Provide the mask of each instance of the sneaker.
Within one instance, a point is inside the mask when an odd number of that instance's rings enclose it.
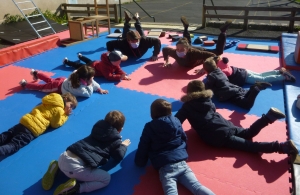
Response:
[[[73,179],[70,179],[65,183],[58,186],[54,192],[54,195],[68,195],[77,194],[75,193],[79,192],[80,187],[79,183],[76,182],[76,179],[72,178]]]
[[[54,161],[51,161],[47,171],[44,175],[42,179],[42,186],[44,190],[48,190],[51,189],[52,186],[58,169],[58,162],[56,160],[52,160]]]
[[[273,85],[271,83],[265,82],[260,82],[256,81],[254,85],[258,87],[259,90],[264,90],[268,87],[271,87]]]
[[[269,119],[270,123],[272,123],[279,119],[282,119],[286,117],[284,113],[282,113],[279,109],[272,107],[271,107],[268,112],[265,116]]]
[[[133,17],[134,20],[136,20],[136,22],[140,20],[139,13],[138,12],[136,13],[135,14]]]
[[[33,80],[36,81],[38,80],[37,71],[35,69],[31,69],[30,75],[31,74],[33,76]]]
[[[222,33],[223,31],[223,33],[227,31],[229,27],[232,23],[231,19],[230,21],[229,19],[228,21],[226,21],[224,25],[223,25],[219,28]]]
[[[294,76],[284,68],[281,68],[279,71],[285,78],[286,81],[296,82],[296,80],[295,76]]]
[[[82,57],[82,54],[80,53],[78,53],[78,58]]]
[[[27,83],[28,82],[24,79],[22,79],[19,83],[24,89],[25,87]]]
[[[128,11],[124,11],[125,19],[126,22],[129,22],[130,21],[132,17],[130,12]]]
[[[68,58],[66,56],[63,60],[63,64],[67,66]]]
[[[299,152],[295,144],[292,140],[288,140],[288,141],[280,143],[280,146],[279,153],[288,154],[292,154],[297,155]]]
[[[182,23],[184,27],[184,28],[188,28],[189,24],[189,22],[188,22],[186,17],[185,16],[181,16],[181,18],[180,18]]]

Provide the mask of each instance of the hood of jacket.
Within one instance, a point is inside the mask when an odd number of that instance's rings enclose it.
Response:
[[[91,136],[94,139],[100,142],[110,142],[116,140],[121,139],[121,137],[119,133],[116,128],[112,127],[109,123],[103,120],[99,120],[93,127],[92,129]]]
[[[108,57],[108,52],[106,52],[102,54],[101,56],[101,60],[105,65],[109,65],[108,64],[112,66],[112,65]]]
[[[54,93],[50,93],[52,94],[47,95],[43,98],[42,99],[42,103],[45,105],[51,105],[56,107],[60,107],[64,109],[64,102],[60,94]]]
[[[197,92],[193,92],[188,94],[181,97],[181,101],[183,102],[187,102],[195,99],[202,98],[206,99],[208,98],[212,98],[213,94],[212,90],[203,90],[205,91]]]

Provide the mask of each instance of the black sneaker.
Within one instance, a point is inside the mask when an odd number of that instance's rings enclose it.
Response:
[[[124,10],[125,20],[127,22],[129,22],[132,18],[131,14],[129,13],[131,12],[125,11]]]
[[[271,107],[268,112],[265,116],[269,119],[270,123],[272,123],[279,119],[282,119],[286,117],[284,113],[282,113],[279,109],[272,107]]]
[[[25,87],[27,83],[28,82],[24,79],[22,79],[19,83],[24,89]]]
[[[272,86],[272,84],[267,82],[257,82],[259,81],[255,82],[254,86],[257,86],[259,90],[265,90],[267,88]]]
[[[136,13],[135,14],[132,18],[137,22],[140,20],[139,13],[138,12]]]
[[[31,69],[30,75],[31,74],[33,76],[33,80],[36,81],[38,80],[37,71],[35,69]]]
[[[223,25],[219,28],[222,33],[223,31],[223,33],[227,31],[229,27],[232,23],[232,21],[231,20],[227,20],[224,25]]]
[[[181,21],[184,27],[184,28],[188,28],[189,26],[189,22],[188,22],[186,17],[185,16],[181,16]]]
[[[280,143],[280,149],[279,153],[288,154],[290,154],[297,155],[299,152],[295,144],[292,140],[288,140],[288,141]]]
[[[283,70],[282,75],[285,76],[285,80],[287,81],[296,82],[296,80],[295,76],[294,76],[290,73],[288,71],[284,71]]]

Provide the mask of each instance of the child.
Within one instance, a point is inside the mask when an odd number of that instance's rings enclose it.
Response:
[[[270,142],[252,142],[251,138],[255,137],[263,128],[279,119],[285,118],[285,115],[279,110],[271,107],[267,114],[264,114],[248,128],[244,128],[233,125],[231,122],[223,118],[216,110],[215,106],[211,100],[213,93],[210,89],[206,90],[203,82],[198,80],[193,80],[188,83],[187,88],[187,94],[180,99],[184,103],[175,116],[183,123],[187,119],[193,128],[204,142],[215,147],[224,147],[257,153],[259,152],[266,153],[271,153],[275,152],[289,154],[298,154],[297,148],[292,140],[280,143],[278,141]]]
[[[186,144],[187,138],[185,133],[183,130],[179,120],[172,115],[171,110],[171,104],[165,100],[161,99],[156,99],[151,105],[151,118],[154,119],[146,124],[143,130],[135,157],[135,162],[137,166],[144,166],[147,164],[148,158],[151,160],[152,164],[159,172],[161,182],[165,194],[177,194],[176,180],[182,184],[194,194],[212,195],[214,194],[211,190],[200,184],[194,174],[185,161],[188,157],[186,149]]]
[[[95,72],[93,68],[87,66],[83,66],[76,70],[72,73],[68,79],[61,77],[53,79],[44,74],[37,71],[32,68],[31,73],[33,76],[33,80],[37,81],[39,79],[43,80],[46,84],[34,83],[29,83],[24,79],[21,80],[20,85],[24,88],[30,90],[36,90],[44,92],[54,92],[62,94],[69,92],[75,96],[90,97],[93,93],[94,90],[102,94],[107,94],[109,91],[101,89],[100,85],[93,79]]]
[[[161,47],[161,43],[160,39],[156,38],[148,37],[145,36],[140,22],[139,14],[137,12],[133,17],[128,11],[124,11],[125,15],[125,19],[123,31],[122,35],[122,39],[115,40],[109,41],[106,44],[107,50],[110,51],[119,50],[124,54],[129,57],[141,58],[148,50],[150,48],[154,47],[153,54],[149,60],[154,61],[158,60],[158,55],[160,51]],[[130,30],[130,23],[129,23],[132,18],[135,20],[135,29],[137,30]]]
[[[229,82],[228,78],[227,77],[217,66],[212,56],[205,61],[203,65],[203,69],[207,72],[207,80],[205,84],[206,89],[211,89],[217,97],[219,101],[223,102],[225,101],[229,101],[235,104],[240,107],[248,110],[251,109],[259,92],[262,90],[266,89],[266,87],[273,86],[269,83],[265,82],[257,82],[252,86],[251,86],[249,90],[246,90]]]
[[[119,51],[114,51],[110,52],[102,53],[101,57],[101,61],[95,60],[97,61],[92,61],[88,58],[79,53],[78,58],[82,61],[86,63],[86,65],[90,66],[95,69],[95,76],[102,76],[106,78],[108,80],[116,81],[125,80],[131,80],[121,68],[120,65],[121,61],[126,61],[128,57],[124,55]],[[64,64],[71,66],[77,69],[78,68],[85,64],[80,63],[71,61],[66,58],[64,60]]]
[[[90,135],[83,139],[78,141],[67,148],[66,151],[61,154],[58,161],[52,161],[42,180],[42,185],[45,190],[48,190],[52,187],[58,167],[67,177],[71,178],[65,183],[58,186],[54,192],[54,195],[65,194],[69,194],[69,195],[77,193],[90,192],[104,187],[109,184],[111,177],[109,173],[97,167],[106,164],[111,157],[119,163],[124,157],[130,142],[129,138],[123,141],[122,142],[120,133],[122,130],[124,125],[125,119],[124,115],[119,111],[111,111],[106,116],[104,120],[99,120],[93,127]]]
[[[296,78],[284,68],[283,67],[278,70],[273,70],[261,73],[257,73],[250,70],[245,69],[232,66],[228,65],[229,60],[227,57],[223,57],[222,60],[219,56],[214,58],[215,61],[217,65],[225,74],[228,78],[230,83],[237,85],[242,87],[245,83],[251,84],[255,84],[255,82],[268,82],[270,83],[273,82],[286,80],[285,81],[295,82]],[[194,72],[200,72],[198,74],[202,75],[206,73],[205,72],[202,68],[202,70],[197,70]]]
[[[69,93],[62,95],[56,93],[52,93],[42,98],[42,103],[34,108],[31,112],[26,114],[20,119],[20,123],[11,128],[7,131],[0,134],[0,156],[12,154],[16,152],[23,147],[27,145],[34,139],[45,132],[48,127],[57,128],[63,125],[67,120],[72,111],[77,105],[77,101],[75,97]]]

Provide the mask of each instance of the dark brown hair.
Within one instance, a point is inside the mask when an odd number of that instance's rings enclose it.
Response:
[[[70,80],[73,88],[78,88],[80,85],[80,79],[86,80],[90,80],[95,74],[95,72],[94,68],[91,67],[86,65],[83,65],[70,75]]]
[[[184,38],[180,38],[176,44],[176,46],[180,44],[181,44],[185,47],[187,48],[191,46],[190,45],[187,38],[183,37]]]
[[[70,93],[68,92],[66,93],[61,95],[64,101],[64,103],[68,102],[72,102],[73,106],[74,104],[74,110],[76,108],[78,103],[76,97]]]
[[[205,86],[203,82],[200,80],[192,80],[194,81],[190,81],[187,86],[187,93],[200,92],[204,90],[205,90]]]
[[[167,101],[163,99],[156,99],[151,105],[151,115],[152,119],[154,119],[159,118],[163,116],[167,116],[171,114],[172,108],[172,104]]]
[[[106,115],[104,120],[119,131],[121,131],[124,125],[125,121],[125,117],[122,112],[115,110],[113,111],[111,111]]]

